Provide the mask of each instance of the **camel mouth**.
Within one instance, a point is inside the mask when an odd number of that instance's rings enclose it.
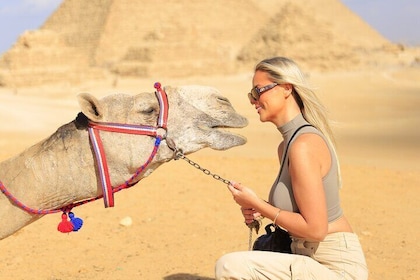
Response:
[[[214,125],[208,128],[212,131],[211,132],[212,136],[219,139],[223,139],[223,141],[216,141],[209,146],[216,150],[225,150],[230,148],[236,146],[244,145],[247,141],[246,137],[235,132],[232,132],[232,130],[239,129],[247,126],[248,122],[245,118],[242,122],[237,122],[233,124],[226,123]]]
[[[231,131],[233,129],[237,129],[242,128],[244,127],[239,127],[221,126],[216,126],[211,128],[221,133],[231,136],[232,137],[240,138],[245,142],[242,144],[245,144],[247,140],[247,138],[246,137],[242,135]]]
[[[213,126],[209,128],[220,131],[227,133],[233,134],[237,134],[235,133],[230,130],[234,130],[239,129],[244,127],[246,126],[235,126],[219,125],[215,125],[217,126]]]
[[[211,129],[219,129],[223,130],[232,129],[238,129],[246,127],[248,124],[248,119],[236,113],[233,114],[225,115],[224,117],[217,120],[213,120],[211,125],[210,126]]]
[[[232,129],[240,129],[246,127],[248,124],[248,120],[242,116],[238,116],[234,118],[233,117],[233,121],[221,122],[216,123],[210,126],[210,129],[219,130],[217,131],[223,132],[227,134],[230,134],[245,138],[245,137],[235,133],[231,132]]]
[[[230,131],[233,130],[244,128],[247,125],[242,126],[238,126],[222,125],[215,125],[210,127],[212,129],[220,131],[223,131],[227,133],[236,134],[232,132]]]

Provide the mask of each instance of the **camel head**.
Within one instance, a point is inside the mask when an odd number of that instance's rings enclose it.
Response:
[[[246,143],[246,138],[228,131],[229,128],[243,128],[248,124],[247,120],[236,112],[227,98],[223,96],[214,88],[202,86],[184,86],[180,87],[164,87],[168,97],[169,109],[167,124],[167,138],[173,141],[178,149],[182,150],[185,155],[207,147],[217,150],[225,150]],[[154,92],[135,95],[115,94],[99,100],[89,94],[79,94],[79,102],[82,112],[89,120],[100,123],[105,122],[128,124],[156,126],[160,108],[159,103]],[[122,162],[130,161],[132,165],[129,169],[136,168],[150,153],[153,146],[153,137],[137,135],[127,135],[108,132],[102,133],[104,145],[114,159],[119,157]],[[167,141],[163,141],[154,162],[162,163],[173,158],[173,151],[168,146]],[[139,162],[133,159],[134,155],[139,156]]]
[[[169,104],[168,137],[174,140],[178,148],[182,149],[185,154],[189,154],[204,148],[209,147],[216,150],[224,150],[247,143],[245,137],[229,132],[227,128],[243,128],[248,124],[247,120],[236,112],[229,100],[223,96],[215,88],[200,86],[185,86],[176,88],[169,87],[165,89],[169,97]],[[177,109],[173,108],[173,103],[177,103]]]
[[[75,120],[60,127],[53,135],[29,148],[17,156],[0,163],[0,175],[2,190],[6,187],[9,195],[0,195],[0,219],[5,226],[0,228],[0,240],[46,214],[77,206],[97,198],[104,197],[105,207],[112,207],[114,190],[132,186],[151,173],[162,164],[174,158],[174,146],[186,155],[207,147],[218,150],[225,150],[245,143],[247,139],[225,130],[231,128],[241,128],[247,126],[247,120],[235,112],[230,102],[214,88],[199,86],[167,87],[165,93],[157,82],[157,96],[154,92],[135,95],[117,94],[98,99],[89,94],[79,94],[79,103],[82,111]],[[25,202],[30,207],[23,207],[15,201]],[[66,232],[74,229],[66,227],[59,230]],[[140,135],[132,133],[134,129],[139,129]],[[25,188],[27,182],[31,182],[31,188]]]

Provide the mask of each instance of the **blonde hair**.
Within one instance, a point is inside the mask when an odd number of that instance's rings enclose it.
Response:
[[[310,86],[297,64],[291,59],[284,57],[274,57],[263,60],[256,65],[255,71],[262,71],[267,73],[272,81],[279,84],[291,84],[293,87],[292,95],[293,95],[300,109],[303,116],[308,122],[319,130],[324,135],[331,146],[338,165],[338,177],[340,187],[341,185],[341,173],[338,158],[335,147],[333,132],[330,126],[330,121],[327,116],[327,110],[316,95],[314,91]]]

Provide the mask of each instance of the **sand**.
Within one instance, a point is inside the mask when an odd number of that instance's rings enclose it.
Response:
[[[190,166],[185,161],[171,161],[161,167],[135,187],[116,194],[116,206],[112,209],[104,209],[102,200],[74,209],[75,214],[84,219],[85,225],[79,233],[61,234],[56,230],[60,214],[49,215],[1,241],[0,260],[0,276],[1,280],[38,279],[59,280],[70,279],[191,279],[212,280],[215,261],[226,252],[248,249],[248,231],[238,207],[224,185]],[[420,69],[394,70],[384,71],[311,73],[310,78],[321,98],[330,110],[330,115],[337,123],[335,127],[344,183],[341,195],[345,213],[361,241],[367,259],[371,280],[402,279],[418,279],[419,241],[419,208],[417,203],[420,181],[420,112]],[[78,86],[62,85],[12,89],[0,88],[0,161],[10,157],[53,133],[59,126],[72,120],[79,111],[76,96],[79,92],[90,92],[98,97],[117,92],[134,93],[153,90],[154,79],[121,79],[114,88],[111,81],[84,84]],[[260,124],[256,111],[247,103],[246,92],[250,89],[252,72],[230,76],[214,76],[159,80],[165,85],[197,84],[215,86],[229,98],[239,112],[247,117],[251,124],[239,132],[248,138],[248,144],[222,152],[206,149],[193,154],[190,158],[220,176],[240,182],[252,188],[265,199],[279,167],[275,153],[281,137],[272,124]],[[120,220],[130,216],[133,222],[131,226],[120,226]]]

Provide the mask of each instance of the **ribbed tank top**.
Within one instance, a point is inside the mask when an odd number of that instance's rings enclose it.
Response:
[[[310,133],[316,134],[323,138],[329,149],[331,157],[331,166],[329,170],[322,180],[325,193],[328,213],[328,222],[331,222],[341,217],[343,213],[340,203],[339,193],[338,166],[336,157],[334,155],[333,149],[321,132],[312,126],[308,126],[300,129],[293,138],[289,146],[289,150],[293,143],[301,134]],[[281,209],[298,213],[299,211],[293,193],[288,163],[288,157],[285,160],[281,159],[284,164],[281,174],[279,173],[270,191],[269,198],[269,203]],[[284,149],[286,149],[287,144],[290,140],[297,129],[303,125],[309,124],[304,118],[301,114],[279,128],[284,140]],[[285,150],[283,150],[283,157],[288,156]]]

